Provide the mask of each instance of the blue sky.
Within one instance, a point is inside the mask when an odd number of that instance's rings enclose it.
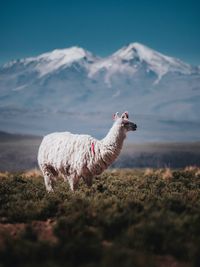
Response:
[[[57,48],[64,48],[77,45],[89,50],[95,54],[102,56],[108,55],[130,42],[139,42],[168,55],[180,58],[184,61],[196,65],[200,65],[200,1],[196,0],[131,0],[67,0],[0,0],[0,64],[8,61],[14,59],[37,55]]]

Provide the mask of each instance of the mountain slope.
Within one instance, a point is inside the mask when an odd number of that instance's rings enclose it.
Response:
[[[122,48],[106,58],[100,58],[79,47],[55,50],[38,56],[10,62],[0,67],[0,116],[1,130],[39,134],[43,134],[50,131],[65,130],[92,134],[99,138],[103,136],[112,123],[110,119],[112,114],[117,111],[129,110],[131,114],[135,115],[135,120],[140,127],[133,137],[138,141],[147,140],[165,141],[170,140],[199,140],[200,123],[198,113],[200,101],[200,69],[185,63],[179,60],[162,54],[138,43],[133,43]]]

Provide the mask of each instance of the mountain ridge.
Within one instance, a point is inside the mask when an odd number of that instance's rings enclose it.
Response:
[[[191,74],[191,72],[198,72],[198,66],[193,66],[184,62],[179,59],[172,57],[167,56],[140,43],[135,42],[127,45],[116,51],[110,55],[106,57],[100,57],[95,55],[89,51],[81,47],[74,46],[67,48],[59,49],[55,49],[49,52],[43,53],[37,56],[33,57],[29,57],[18,60],[11,61],[2,65],[1,68],[4,69],[9,68],[16,64],[22,64],[26,65],[35,61],[35,62],[39,63],[42,61],[47,64],[50,62],[54,62],[61,61],[53,70],[57,70],[60,66],[61,67],[65,65],[68,66],[72,63],[77,62],[86,58],[90,64],[96,64],[95,68],[97,69],[103,67],[112,67],[112,62],[108,62],[112,60],[116,63],[120,59],[121,61],[137,59],[139,58],[140,61],[145,61],[149,64],[153,61],[159,63],[159,59],[163,65],[168,65],[168,68],[165,67],[165,69],[162,74],[166,73],[170,70],[169,65],[173,66],[175,70],[182,72],[185,74]],[[159,76],[159,69],[152,68]],[[101,64],[107,62],[108,66]],[[91,68],[90,73],[95,73]],[[42,71],[42,66],[38,70]],[[48,72],[43,71],[46,75]],[[160,63],[160,68],[162,67]],[[50,73],[52,70],[49,71]]]

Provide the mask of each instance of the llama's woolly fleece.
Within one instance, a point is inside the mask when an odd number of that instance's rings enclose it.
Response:
[[[89,185],[91,185],[93,176],[102,173],[116,158],[120,152],[127,132],[122,129],[121,125],[117,119],[105,138],[101,140],[98,140],[88,135],[73,134],[69,132],[59,132],[50,134],[44,137],[39,149],[38,156],[38,162],[45,179],[45,184],[48,191],[52,191],[52,181],[60,172],[69,182],[72,190],[75,190],[81,177]]]

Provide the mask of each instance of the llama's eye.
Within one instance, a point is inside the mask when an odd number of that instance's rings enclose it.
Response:
[[[122,125],[124,127],[128,126],[129,123],[127,122],[123,122]]]

